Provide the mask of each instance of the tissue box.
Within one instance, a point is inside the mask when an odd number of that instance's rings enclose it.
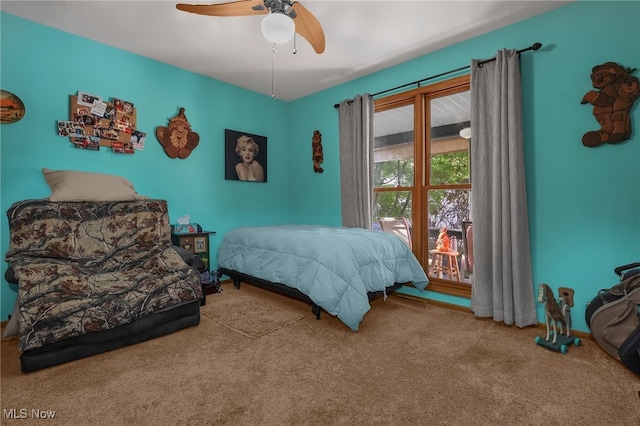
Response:
[[[185,225],[179,224],[177,225],[171,225],[173,234],[179,234],[177,235],[185,234],[201,232],[201,227],[197,224],[187,224]]]

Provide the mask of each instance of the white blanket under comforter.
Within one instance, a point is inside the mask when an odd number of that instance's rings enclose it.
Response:
[[[395,283],[411,283],[421,291],[429,284],[425,272],[407,245],[394,235],[379,231],[369,231],[357,228],[330,227],[301,225],[285,225],[264,227],[240,227],[227,233],[221,243],[218,255],[218,263],[220,267],[258,278],[298,289],[331,315],[335,315],[355,332],[361,321],[370,308],[367,292],[383,291]]]

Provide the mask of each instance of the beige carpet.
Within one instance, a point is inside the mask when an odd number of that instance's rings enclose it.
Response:
[[[137,345],[28,374],[20,373],[16,340],[1,343],[1,392],[2,424],[109,425],[581,425],[637,425],[640,418],[640,379],[589,340],[564,355],[536,346],[533,340],[540,330],[509,327],[463,313],[391,295],[386,302],[377,299],[356,333],[351,331],[338,320],[324,313],[318,322],[306,304],[244,284],[240,290],[225,284],[223,293],[209,296],[200,325]],[[301,315],[301,319],[256,338],[243,336],[206,315],[239,297],[264,301],[279,310]],[[27,409],[26,420],[4,419],[5,409]],[[56,411],[55,419],[45,421],[32,418],[32,409]]]
[[[233,287],[226,291],[237,291],[232,297],[227,296],[224,292],[209,296],[210,303],[201,308],[201,313],[230,329],[246,337],[257,338],[292,324],[300,320],[304,317],[302,313],[279,307],[277,303],[256,299],[252,292],[238,291]],[[215,296],[215,300],[210,299]]]

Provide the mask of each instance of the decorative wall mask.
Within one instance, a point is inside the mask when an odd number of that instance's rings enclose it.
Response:
[[[168,127],[161,126],[156,129],[156,136],[163,147],[167,155],[171,158],[176,158],[185,159],[190,155],[191,151],[195,149],[199,142],[199,134],[192,131],[189,123],[184,113],[185,109],[181,107],[177,116],[169,120]]]
[[[313,166],[314,172],[319,173],[323,173],[323,169],[320,165],[324,160],[323,156],[322,137],[321,133],[317,130],[314,130],[312,141],[312,154]]]
[[[593,105],[593,114],[600,126],[599,130],[586,132],[581,139],[584,146],[591,147],[599,146],[604,143],[614,144],[630,139],[632,131],[630,111],[634,103],[640,96],[640,84],[638,78],[630,74],[638,69],[625,68],[613,62],[608,62],[593,67],[591,75],[592,87],[597,90],[589,90],[584,96],[581,103]]]

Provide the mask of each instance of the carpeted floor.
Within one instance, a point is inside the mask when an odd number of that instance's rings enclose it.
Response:
[[[31,410],[55,411],[55,418],[45,423],[65,425],[525,425],[637,425],[640,418],[640,379],[589,340],[579,347],[571,347],[566,355],[546,350],[533,342],[540,329],[519,329],[395,295],[374,301],[358,332],[352,332],[338,320],[324,313],[318,322],[306,304],[244,284],[240,290],[225,284],[223,293],[208,296],[200,325],[137,345],[28,374],[20,373],[16,340],[2,342],[1,391],[2,424],[44,424]],[[6,418],[13,408],[18,416],[24,408],[27,419],[14,420]],[[232,312],[245,306],[246,322]],[[264,328],[259,318],[272,317]],[[226,308],[229,319],[218,318]]]
[[[265,303],[250,292],[236,292],[231,298],[216,294],[215,305],[211,305],[201,308],[201,313],[217,322],[246,337],[257,338],[265,335],[292,324],[302,319],[305,315],[300,312],[282,308],[272,303]]]

